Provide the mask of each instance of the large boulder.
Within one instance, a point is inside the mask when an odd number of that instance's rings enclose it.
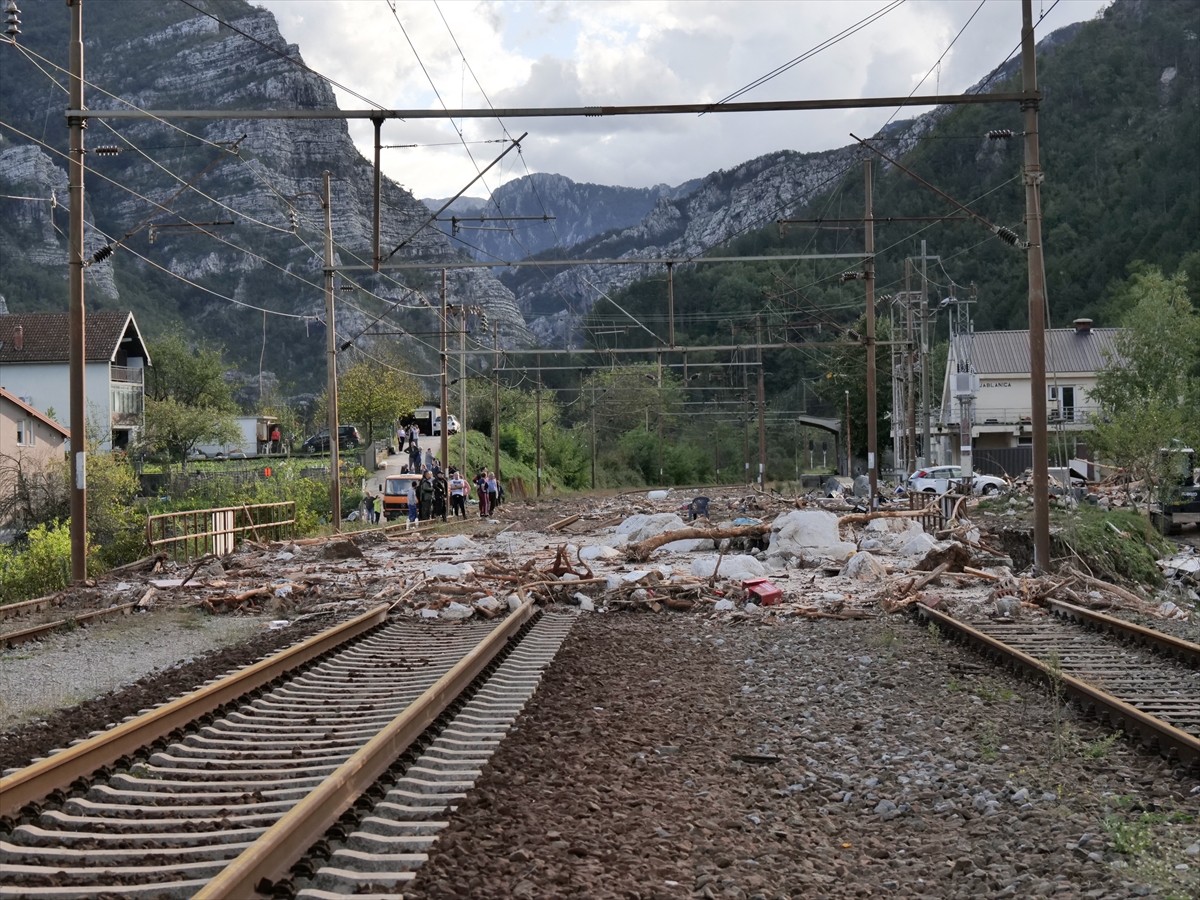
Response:
[[[856,551],[855,544],[841,540],[837,515],[821,510],[794,510],[777,517],[772,524],[768,556],[789,555],[801,557],[814,555],[840,560],[845,559]]]
[[[711,577],[715,569],[719,577],[737,581],[763,577],[767,572],[760,561],[749,555],[736,555],[721,557],[717,554],[708,554],[697,558],[691,563],[690,571],[693,576],[704,578]],[[716,566],[720,559],[719,568]]]
[[[685,527],[682,517],[674,513],[636,514],[624,520],[615,530],[617,534],[625,536],[629,544],[636,543],[672,530],[676,530]]]

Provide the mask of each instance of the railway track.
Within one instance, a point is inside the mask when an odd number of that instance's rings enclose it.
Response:
[[[1024,614],[1019,620],[991,619],[981,614],[964,620],[918,603],[916,613],[942,630],[1047,683],[1088,710],[1187,766],[1200,769],[1200,645],[1064,602],[1049,601],[1046,615]]]
[[[533,691],[571,626],[575,616],[538,613],[528,602],[500,623],[447,625],[410,619],[388,620],[385,606],[223,680],[0,779],[0,870],[0,898],[201,897],[307,896],[313,900],[351,895],[396,896],[411,879],[449,814]]]

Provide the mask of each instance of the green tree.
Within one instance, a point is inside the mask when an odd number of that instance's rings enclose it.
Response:
[[[145,428],[141,443],[148,452],[166,452],[170,460],[178,460],[185,472],[189,456],[198,444],[231,442],[239,436],[233,413],[236,409],[230,387],[225,378],[226,367],[220,350],[201,345],[191,349],[178,335],[171,335],[151,347],[151,358],[154,362],[147,377],[146,392]]]
[[[1131,302],[1114,344],[1114,355],[1099,376],[1091,397],[1101,407],[1095,434],[1099,449],[1136,478],[1145,479],[1153,492],[1162,484],[1166,463],[1160,451],[1176,440],[1194,444],[1200,437],[1200,428],[1194,411],[1200,407],[1200,318],[1188,295],[1186,274],[1181,271],[1170,279],[1154,266],[1136,271],[1119,292]]]
[[[338,391],[339,414],[342,420],[362,425],[366,431],[364,438],[368,443],[374,440],[377,429],[382,435],[385,425],[388,436],[393,422],[410,413],[421,404],[422,394],[419,382],[411,376],[389,365],[364,361],[355,364],[339,376]]]

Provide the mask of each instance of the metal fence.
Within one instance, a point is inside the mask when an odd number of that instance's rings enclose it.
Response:
[[[239,542],[250,537],[256,541],[277,540],[292,536],[295,528],[295,504],[292,500],[278,503],[246,505],[168,513],[148,516],[146,528],[147,542],[152,551],[165,550],[176,562],[207,554],[224,555],[233,551]]]

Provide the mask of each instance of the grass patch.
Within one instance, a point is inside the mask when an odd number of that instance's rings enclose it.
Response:
[[[1105,511],[1084,503],[1070,513],[1059,516],[1059,530],[1053,537],[1061,544],[1064,555],[1078,554],[1097,577],[1122,578],[1141,584],[1158,585],[1162,583],[1162,574],[1156,563],[1157,559],[1170,552],[1171,546],[1150,524],[1147,518],[1138,512],[1126,509]]]

